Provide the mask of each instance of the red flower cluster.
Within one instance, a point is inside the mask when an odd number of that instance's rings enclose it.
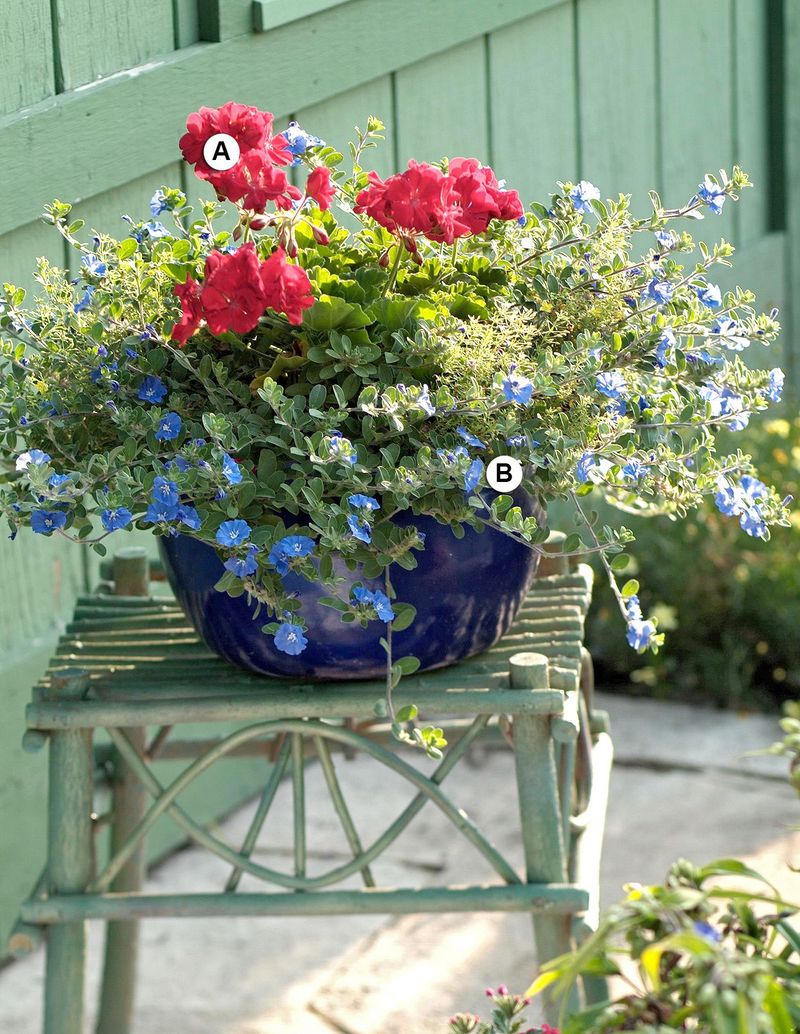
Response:
[[[265,261],[260,260],[254,245],[248,243],[229,253],[211,252],[206,259],[204,278],[201,284],[188,277],[186,282],[175,286],[174,293],[181,299],[182,317],[172,330],[172,338],[182,346],[196,330],[204,318],[212,334],[220,335],[228,331],[243,334],[253,330],[267,307],[286,315],[291,324],[302,323],[302,311],[313,304],[310,281],[305,271],[287,261],[283,249],[279,248]]]
[[[286,174],[278,166],[288,166],[294,158],[283,135],[272,135],[273,115],[250,106],[229,102],[218,109],[203,108],[187,117],[187,133],[180,138],[179,145],[186,161],[194,165],[197,176],[210,182],[221,199],[242,203],[243,207],[256,212],[264,212],[267,203],[274,200],[281,209],[290,207],[293,199],[299,199],[303,196],[299,189],[289,184]],[[240,149],[240,160],[228,171],[215,171],[205,162],[203,148],[209,138],[220,133],[228,134],[237,141]]]
[[[356,200],[355,213],[366,213],[387,229],[402,236],[419,233],[434,241],[452,244],[455,239],[483,232],[492,219],[510,220],[519,218],[524,212],[517,192],[501,188],[491,168],[482,166],[476,159],[455,158],[450,161],[447,175],[431,165],[410,160],[407,170],[383,180],[374,172],[369,173],[370,185],[360,192]]]

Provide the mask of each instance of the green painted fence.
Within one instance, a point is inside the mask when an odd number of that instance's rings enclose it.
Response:
[[[354,125],[377,113],[387,124],[387,142],[374,164],[384,175],[406,161],[468,153],[489,163],[527,198],[545,198],[557,179],[591,178],[603,192],[634,191],[636,210],[645,211],[649,186],[675,205],[692,194],[703,172],[741,163],[759,187],[725,218],[691,226],[706,238],[723,233],[741,249],[735,273],[726,280],[754,286],[764,307],[780,304],[786,329],[781,359],[793,374],[793,287],[800,277],[800,4],[791,0],[408,0],[27,0],[0,0],[0,279],[28,287],[36,255],[66,261],[58,236],[37,220],[44,204],[55,196],[72,202],[90,226],[121,233],[120,212],[142,217],[157,185],[181,183],[197,196],[204,190],[178,163],[177,141],[189,110],[235,99],[272,109],[278,125],[291,116],[332,143],[345,143]],[[5,719],[0,730],[0,939],[40,862],[44,760],[21,754],[22,709],[30,684],[43,666],[75,596],[95,577],[92,561],[70,546],[21,535],[14,544],[0,540],[0,682]],[[243,762],[207,807],[218,810],[247,793],[259,774]]]

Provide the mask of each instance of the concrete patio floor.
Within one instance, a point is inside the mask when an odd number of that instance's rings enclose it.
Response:
[[[486,1013],[485,986],[505,983],[519,991],[529,984],[535,965],[529,916],[480,914],[400,917],[370,916],[298,919],[154,920],[145,922],[135,1034],[445,1034],[447,1016],[459,1009]],[[682,856],[699,863],[725,856],[739,856],[762,871],[795,900],[800,892],[800,878],[786,867],[800,861],[800,801],[782,779],[786,764],[780,759],[741,757],[779,738],[776,720],[761,716],[743,716],[682,705],[598,694],[598,705],[609,710],[616,750],[602,874],[603,903],[619,899],[624,882],[659,882],[671,861]],[[483,861],[433,807],[428,807],[373,870],[383,885],[481,882],[491,877]],[[512,759],[507,751],[478,751],[450,777],[449,791],[513,862],[520,862]],[[405,784],[392,776],[376,793],[370,761],[337,761],[337,770],[364,840],[378,833],[409,798]],[[39,1031],[43,952],[0,970],[0,1034],[35,1034]],[[307,772],[309,863],[312,872],[351,857],[316,765]],[[150,892],[221,889],[228,870],[220,861],[196,849],[186,849],[155,869],[148,882]],[[284,784],[266,826],[256,859],[282,869],[291,866],[290,787]],[[228,838],[241,841],[254,806],[244,806],[221,825]],[[92,923],[89,970],[92,998],[98,983],[102,931]],[[254,889],[257,883],[244,878],[241,889]]]

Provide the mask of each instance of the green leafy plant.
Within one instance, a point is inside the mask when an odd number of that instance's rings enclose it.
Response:
[[[195,537],[215,547],[226,569],[217,589],[252,599],[277,650],[296,655],[308,645],[302,604],[283,584],[289,573],[320,583],[342,622],[385,623],[387,711],[397,734],[439,756],[442,734],[394,711],[391,690],[418,660],[392,657],[392,634],[415,615],[394,598],[391,571],[416,567],[425,545],[416,527],[394,521],[399,513],[431,516],[458,535],[491,528],[541,552],[549,529],[487,485],[487,460],[508,455],[523,467],[522,491],[545,502],[563,498],[574,507],[577,530],[566,538],[566,554],[600,556],[634,650],[657,650],[664,637],[639,604],[637,579],[616,583],[632,534],[626,526],[601,522],[585,498],[595,491],[633,512],[654,508],[681,517],[708,496],[750,536],[763,539],[789,519],[779,492],[755,478],[747,455],[714,447],[720,429],[738,429],[781,394],[782,373],[749,370],[740,357],[751,341],[767,345],[779,330],[773,315],[758,314],[748,291],[723,292],[707,278],[712,266],[730,262],[731,244],[694,244],[683,221],[721,212],[750,182],[740,169],[705,179],[682,207],[667,210],[654,192],[650,217],[633,220],[627,195],[607,199],[589,182],[560,184],[547,203],[527,206],[476,160],[455,158],[435,165],[416,163],[385,180],[364,168],[365,156],[381,137],[382,123],[373,117],[351,146],[348,172],[341,153],[292,124],[276,135],[270,113],[233,103],[189,115],[181,152],[218,199],[193,208],[183,193],[165,186],[152,197],[150,220],[131,221],[124,240],[96,233],[85,239],[68,203],[54,202],[46,216],[76,255],[77,277],[42,260],[37,269],[41,292],[26,308],[24,290],[4,284],[1,319],[3,369],[0,381],[0,508],[11,528],[67,537],[104,553],[107,536],[135,527]],[[289,181],[291,164],[308,172],[302,189]],[[336,222],[335,210],[358,222],[354,231]],[[221,133],[232,152],[209,151]],[[220,229],[222,216],[233,210],[233,230]],[[363,580],[344,579],[342,565]]]

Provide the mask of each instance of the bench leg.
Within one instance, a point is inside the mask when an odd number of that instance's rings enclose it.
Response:
[[[129,1034],[132,1025],[136,980],[139,926],[137,920],[107,922],[103,974],[96,1034]],[[115,853],[125,842],[144,814],[147,804],[147,791],[118,754],[115,760],[115,774],[112,790],[112,802],[111,853]],[[117,892],[140,891],[144,881],[146,862],[145,845],[143,841],[114,880],[111,889]],[[146,729],[124,729],[123,732],[140,754],[144,752]]]
[[[550,716],[516,715],[514,721],[513,734],[517,783],[527,882],[567,882],[567,867],[555,756]],[[572,949],[572,916],[537,913],[532,917],[539,965]],[[511,685],[516,688],[546,689],[549,685],[547,659],[541,655],[528,653],[515,655],[510,661]],[[557,1022],[560,1005],[546,990],[542,996],[546,1021],[552,1024]],[[568,1012],[577,1006],[577,993],[567,1006]]]
[[[49,758],[48,836],[48,883],[51,894],[80,894],[91,880],[92,858],[93,757],[91,732],[86,730],[52,731]],[[86,945],[86,924],[84,920],[52,925],[47,931],[44,1019],[44,1034],[84,1034],[84,988]],[[65,675],[54,681],[53,695],[80,696],[87,684],[86,677]]]

